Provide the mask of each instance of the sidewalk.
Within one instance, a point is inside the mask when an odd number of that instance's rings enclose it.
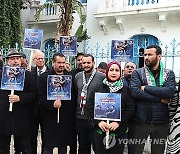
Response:
[[[40,134],[39,132],[38,141],[38,154],[41,154],[41,141]],[[147,144],[145,147],[145,149],[143,153],[144,154],[150,154],[150,144]],[[14,154],[13,145],[14,145],[13,141],[13,137],[12,135],[11,141],[10,154]],[[56,148],[55,148],[53,152],[53,154],[58,154],[58,152]],[[125,148],[124,154],[128,154],[127,148]],[[68,146],[68,150],[67,154],[69,154],[69,148]],[[93,151],[92,154],[94,154]]]

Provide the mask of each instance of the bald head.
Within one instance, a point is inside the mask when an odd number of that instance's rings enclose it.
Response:
[[[33,55],[33,61],[34,63],[40,70],[43,69],[43,68],[45,64],[45,58],[44,60],[45,56],[44,58],[44,53],[40,51],[36,50]]]

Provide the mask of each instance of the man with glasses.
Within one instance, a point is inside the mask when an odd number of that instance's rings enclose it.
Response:
[[[40,125],[41,132],[42,148],[40,148],[43,149],[43,145],[44,144],[43,139],[43,127],[42,120],[41,105],[40,107],[38,96],[35,102],[33,104],[32,108],[33,114],[32,123],[32,127],[31,142],[32,154],[37,154],[37,141],[39,126]],[[38,90],[38,85],[39,77],[42,73],[46,72],[50,69],[45,65],[45,60],[44,53],[38,50],[33,54],[33,61],[36,66],[33,68],[32,69],[31,73],[35,76],[36,80],[37,88]],[[43,150],[42,150],[42,154],[43,152]]]
[[[133,62],[127,62],[124,67],[124,74],[123,81],[124,85],[128,86],[129,88],[130,79],[131,81],[131,76],[134,70],[135,68],[136,70],[136,64]]]

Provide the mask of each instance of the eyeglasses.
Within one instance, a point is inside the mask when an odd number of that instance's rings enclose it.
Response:
[[[126,68],[136,69],[134,67],[134,66],[127,65]]]
[[[33,59],[40,60],[44,60],[44,58],[35,58]]]

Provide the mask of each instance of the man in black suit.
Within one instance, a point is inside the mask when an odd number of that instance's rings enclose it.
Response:
[[[14,94],[9,94],[12,92],[9,90],[4,90],[0,89],[0,154],[9,154],[11,135],[13,135],[17,136],[20,142],[20,146],[22,149],[22,153],[25,154],[31,154],[30,141],[30,116],[29,108],[32,102],[34,101],[36,93],[35,91],[36,87],[35,84],[35,80],[31,74],[29,73],[31,72],[26,71],[25,73],[25,77],[23,91],[15,91]],[[8,52],[6,57],[7,65],[11,67],[20,67],[21,65],[21,54],[15,49],[10,49]],[[13,103],[12,113],[9,110],[10,103]],[[1,76],[0,77],[0,82],[2,79],[2,71],[0,71]]]
[[[39,126],[40,125],[41,132],[42,148],[40,149],[43,149],[43,127],[42,120],[41,105],[40,107],[38,96],[35,102],[33,103],[32,110],[33,114],[32,121],[32,129],[31,140],[31,144],[32,154],[37,154],[37,141]],[[39,76],[45,72],[49,71],[48,70],[48,68],[45,64],[45,60],[44,53],[38,50],[34,52],[33,57],[33,61],[36,66],[33,68],[32,69],[31,73],[35,76],[36,80],[36,84],[38,85],[38,80],[39,82]],[[43,150],[41,150],[42,152],[43,154]],[[37,85],[37,90],[38,88],[38,86]]]

